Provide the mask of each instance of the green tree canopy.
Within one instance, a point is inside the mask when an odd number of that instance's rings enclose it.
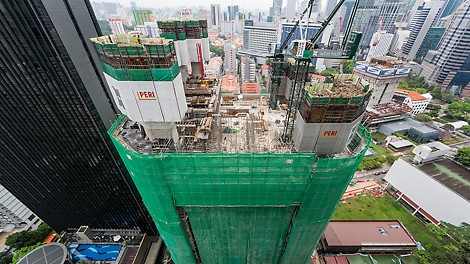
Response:
[[[456,160],[465,166],[470,166],[470,147],[463,147],[458,149],[457,154],[455,157]]]
[[[428,122],[432,121],[431,115],[430,117],[428,114],[418,114],[414,116],[414,119],[421,122]]]
[[[351,74],[353,71],[356,61],[354,60],[344,60],[343,63],[343,73],[347,74]]]
[[[51,232],[51,228],[45,224],[41,224],[36,230],[30,231],[26,231],[26,230],[14,233],[8,236],[4,244],[12,248],[17,248],[17,249],[34,245],[43,241],[46,236]]]
[[[28,254],[28,253],[44,244],[45,243],[38,243],[33,245],[25,247],[24,247],[20,249],[15,251],[13,256],[12,263],[15,264],[22,258]]]
[[[470,125],[464,125],[466,126],[462,126],[462,128],[460,130],[464,133],[468,135],[470,135]]]
[[[320,74],[320,75],[325,76],[333,75],[334,74],[338,74],[339,72],[340,71],[334,68],[327,68],[327,69],[322,71]]]
[[[469,120],[470,122],[470,103],[464,102],[453,102],[444,110],[445,114],[446,114],[461,120]]]

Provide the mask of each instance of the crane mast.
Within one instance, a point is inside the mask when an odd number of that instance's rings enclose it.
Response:
[[[314,36],[306,40],[313,6],[316,0],[309,0],[308,5],[300,15],[293,27],[282,44],[276,44],[271,47],[272,57],[271,55],[272,72],[270,96],[270,102],[269,107],[277,110],[279,97],[279,90],[283,76],[285,76],[286,62],[285,59],[286,55],[295,59],[295,65],[289,77],[292,81],[288,102],[287,115],[282,138],[285,142],[291,140],[297,112],[303,99],[303,91],[307,80],[308,72],[312,58],[343,59],[352,59],[355,55],[358,48],[362,33],[351,30],[353,20],[355,16],[359,2],[359,0],[355,0],[351,15],[348,21],[343,40],[341,44],[341,49],[337,49],[319,48],[317,44],[324,31],[346,0],[340,0],[325,21],[321,22],[321,26]],[[294,34],[299,27],[301,39],[294,39],[288,48],[289,41]],[[307,16],[307,21],[305,26],[302,22],[305,16]]]

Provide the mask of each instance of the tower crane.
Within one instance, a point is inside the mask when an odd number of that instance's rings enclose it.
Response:
[[[350,17],[347,24],[343,40],[339,49],[333,49],[327,46],[317,44],[324,31],[346,0],[340,0],[325,21],[321,22],[321,26],[314,36],[307,39],[307,33],[315,0],[309,0],[308,4],[297,20],[295,25],[288,34],[285,40],[280,44],[271,44],[270,48],[271,56],[272,71],[270,98],[270,109],[276,109],[279,96],[279,90],[283,73],[283,67],[286,57],[292,57],[296,60],[291,76],[293,82],[288,100],[287,115],[283,134],[282,136],[283,140],[291,140],[295,121],[298,109],[303,98],[303,92],[309,68],[312,58],[343,59],[352,59],[355,55],[359,45],[363,33],[352,30],[352,24],[359,4],[359,0],[355,1]],[[288,43],[295,32],[299,27],[300,35],[300,39],[293,40],[289,46]],[[302,23],[306,15],[307,17],[306,23]]]

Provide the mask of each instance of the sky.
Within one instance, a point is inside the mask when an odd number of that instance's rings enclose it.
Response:
[[[272,0],[135,0],[138,7],[150,7],[154,8],[161,7],[166,7],[171,6],[176,8],[180,6],[182,7],[203,6],[209,10],[210,4],[219,4],[222,6],[234,5],[238,5],[241,10],[245,9],[250,10],[260,9],[261,10],[268,10],[272,6],[273,2]],[[116,2],[121,4],[125,6],[130,6],[130,0],[91,0],[91,2]],[[287,0],[283,0],[283,4],[285,7]]]

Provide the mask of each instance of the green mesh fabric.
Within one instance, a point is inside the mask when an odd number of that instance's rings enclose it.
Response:
[[[346,158],[317,158],[314,153],[306,154],[299,153],[291,154],[256,153],[245,154],[207,153],[171,153],[148,155],[140,154],[128,148],[113,136],[114,131],[124,122],[126,116],[121,116],[109,131],[112,139],[143,199],[162,237],[171,253],[174,263],[195,263],[191,245],[179,217],[176,207],[182,207],[186,211],[201,259],[205,263],[307,263],[317,243],[355,171],[360,163],[370,141],[370,134],[361,126],[358,131],[367,139],[366,146],[358,155]],[[293,213],[298,205],[298,211]]]
[[[232,264],[255,263],[276,263],[280,256],[286,234],[296,207],[201,207],[184,208],[188,214],[193,232],[198,246],[200,256],[204,263],[228,263]]]
[[[121,69],[115,68],[101,61],[101,65],[104,72],[115,79],[119,81],[173,81],[179,73],[179,68],[177,62],[169,68],[162,68],[140,69]]]

